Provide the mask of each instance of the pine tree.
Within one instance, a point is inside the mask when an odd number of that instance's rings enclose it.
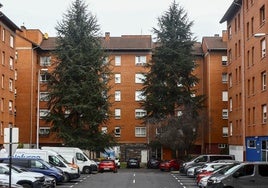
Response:
[[[51,74],[48,84],[49,96],[49,108],[50,112],[47,117],[47,121],[51,122],[53,126],[52,131],[56,132],[56,135],[67,145],[86,149],[102,151],[106,147],[108,147],[114,143],[112,136],[108,134],[104,134],[100,131],[99,126],[107,121],[110,105],[107,94],[109,89],[107,83],[110,74],[109,63],[105,63],[106,55],[101,43],[99,35],[99,26],[96,17],[87,12],[87,5],[81,0],[75,0],[66,14],[64,14],[62,22],[58,23],[56,28],[57,32],[57,46],[55,52],[58,62],[55,66],[54,70]]]
[[[158,18],[158,25],[159,29],[153,28],[154,33],[156,37],[156,46],[152,55],[152,60],[148,65],[150,72],[146,75],[146,79],[144,85],[144,94],[146,97],[146,101],[142,104],[147,112],[146,122],[162,125],[162,132],[159,136],[160,143],[168,145],[173,149],[180,147],[182,145],[185,134],[195,136],[194,132],[186,133],[184,126],[189,125],[190,121],[194,126],[193,120],[197,119],[198,111],[201,106],[202,96],[196,96],[193,86],[198,83],[198,78],[193,73],[193,71],[196,67],[193,54],[193,47],[195,40],[192,36],[191,29],[193,22],[189,21],[186,11],[174,1],[166,12],[162,16]],[[178,110],[182,112],[182,119],[177,117]],[[188,122],[184,122],[187,118]]]

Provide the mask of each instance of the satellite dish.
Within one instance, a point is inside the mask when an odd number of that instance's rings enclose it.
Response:
[[[43,39],[48,39],[49,35],[48,37],[48,33],[44,33],[43,37],[45,38]]]

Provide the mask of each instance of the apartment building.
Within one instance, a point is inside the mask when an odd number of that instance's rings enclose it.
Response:
[[[5,138],[4,134],[5,128],[16,128],[15,119],[16,111],[15,100],[16,90],[15,85],[15,81],[17,78],[17,55],[15,50],[16,34],[16,30],[20,30],[7,16],[0,12],[0,49],[1,53],[0,74],[1,78],[0,79],[1,83],[0,94],[0,144],[7,144],[3,142]]]
[[[227,83],[228,79],[227,68],[227,42],[227,35],[226,31],[222,31],[222,36],[217,35],[209,37],[203,37],[202,41],[203,61],[203,73],[201,77],[203,81],[199,83],[204,85],[204,89],[202,94],[206,95],[205,108],[205,116],[204,123],[202,131],[203,138],[203,144],[202,153],[226,153],[228,150],[228,90]]]
[[[228,39],[227,43],[228,59],[228,68],[229,120],[229,135],[230,153],[236,155],[237,160],[258,161],[268,161],[268,138],[267,115],[268,94],[267,91],[267,72],[268,68],[266,50],[267,42],[268,26],[267,22],[268,18],[268,1],[264,0],[234,0],[220,22],[222,23],[227,22]]]

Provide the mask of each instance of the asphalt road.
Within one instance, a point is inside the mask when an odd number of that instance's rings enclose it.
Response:
[[[178,173],[166,172],[162,172],[157,169],[118,169],[118,173],[108,172],[93,174],[88,175],[82,174],[80,178],[64,184],[57,185],[57,188],[115,188],[197,188],[196,184],[194,183],[194,179],[181,175]]]

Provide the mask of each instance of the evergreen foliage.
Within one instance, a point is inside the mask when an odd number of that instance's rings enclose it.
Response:
[[[81,0],[75,0],[63,18],[62,22],[58,23],[56,28],[57,32],[57,47],[55,51],[55,55],[58,60],[48,82],[49,98],[49,108],[50,112],[47,117],[47,121],[51,122],[53,126],[52,131],[56,132],[56,135],[63,141],[66,146],[75,146],[80,148],[98,151],[103,151],[104,147],[109,147],[115,143],[112,136],[108,134],[104,134],[100,131],[99,126],[108,120],[109,108],[110,105],[107,94],[109,90],[107,84],[110,73],[109,65],[106,61],[106,55],[101,43],[99,35],[99,28],[96,17],[87,12],[87,5]]]
[[[203,96],[197,96],[194,87],[198,82],[198,78],[193,73],[193,71],[196,67],[193,54],[193,47],[196,39],[192,38],[191,27],[194,23],[190,21],[189,22],[186,11],[174,1],[166,12],[162,16],[158,18],[158,28],[153,28],[154,33],[156,36],[156,47],[153,52],[152,56],[152,60],[148,65],[148,67],[151,71],[146,75],[146,79],[144,85],[144,95],[146,96],[146,100],[143,104],[143,106],[147,112],[146,120],[145,122],[153,124],[161,124],[162,130],[159,139],[162,144],[168,146],[173,149],[178,149],[186,146],[183,140],[186,136],[191,143],[194,141],[196,135],[194,131],[197,127],[198,112],[202,106]],[[183,112],[179,118],[177,115],[178,111]]]

